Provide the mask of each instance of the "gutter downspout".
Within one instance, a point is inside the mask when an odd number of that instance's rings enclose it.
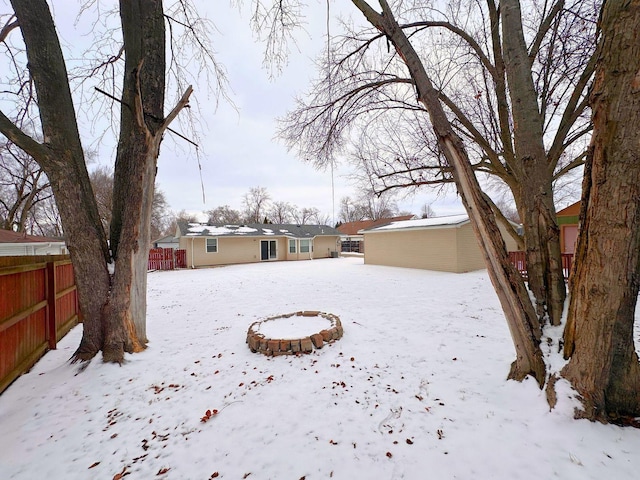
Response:
[[[194,269],[194,237],[191,237],[191,268]]]

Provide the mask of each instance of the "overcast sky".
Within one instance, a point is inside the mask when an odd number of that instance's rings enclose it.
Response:
[[[350,166],[340,165],[334,175],[335,192],[332,194],[332,177],[329,171],[317,171],[288,152],[283,144],[275,138],[276,120],[294,107],[294,96],[308,90],[311,78],[315,76],[314,59],[326,49],[326,0],[308,0],[304,11],[307,15],[307,31],[297,34],[297,46],[291,45],[289,62],[280,75],[270,80],[269,73],[263,66],[263,45],[256,40],[250,29],[247,8],[251,2],[245,1],[245,9],[241,12],[226,0],[207,1],[193,0],[198,8],[215,23],[217,30],[211,38],[217,60],[226,70],[229,83],[228,93],[233,105],[223,99],[217,103],[203,82],[195,85],[192,100],[199,138],[198,154],[184,142],[167,133],[158,162],[157,182],[174,211],[200,212],[224,205],[241,210],[243,195],[253,187],[265,187],[274,201],[284,201],[300,207],[314,207],[333,218],[333,202],[335,198],[335,220],[337,220],[340,199],[345,196],[356,198],[359,194],[349,177]],[[54,15],[69,64],[79,61],[77,47],[91,44],[91,30],[97,26],[87,26],[88,13],[79,25],[74,24],[80,0],[52,0]],[[397,198],[400,210],[419,214],[423,204],[429,203],[437,215],[465,212],[454,194],[437,200],[432,192],[425,192],[408,198]],[[91,168],[98,164],[113,167],[115,142],[113,134],[110,139],[106,137]],[[99,129],[90,130],[88,121],[78,113],[85,149],[92,149]],[[339,8],[361,22],[361,14],[348,2],[330,0],[332,14],[338,14]],[[96,109],[92,118],[107,119],[106,109]],[[170,111],[175,94],[168,92],[165,112]],[[10,11],[7,0],[0,0],[5,13]],[[113,2],[101,1],[101,9],[111,6]],[[332,34],[338,34],[337,23],[333,21]],[[183,130],[175,121],[171,128]],[[200,163],[202,174],[202,187],[199,169]]]
[[[174,210],[200,211],[227,204],[236,209],[242,209],[242,197],[250,188],[259,186],[266,188],[274,201],[285,201],[300,207],[315,207],[332,216],[334,198],[336,221],[340,199],[345,196],[358,197],[358,192],[349,177],[352,168],[343,164],[334,173],[334,193],[330,171],[317,171],[309,164],[303,162],[287,151],[283,143],[275,138],[276,120],[294,107],[294,95],[306,92],[315,73],[314,59],[326,49],[326,0],[308,0],[306,32],[301,31],[297,36],[297,45],[292,45],[288,64],[280,75],[270,80],[269,73],[263,66],[263,45],[257,41],[252,34],[246,9],[242,12],[223,1],[215,1],[215,10],[208,13],[218,29],[212,40],[218,59],[224,66],[227,72],[233,106],[223,100],[217,107],[210,100],[202,110],[204,130],[201,141],[201,161],[205,200],[203,204],[197,160],[193,154],[174,155],[169,151],[162,153],[159,163],[158,182]],[[419,214],[422,205],[427,201],[438,215],[464,212],[457,198],[435,199],[434,194],[426,192],[409,198],[397,198],[400,209]],[[353,6],[331,0],[331,13],[353,14],[358,21],[361,15]],[[203,84],[196,95],[201,102],[206,94]],[[337,34],[338,28],[335,22],[331,28]]]
[[[331,216],[334,197],[337,217],[340,199],[345,196],[357,197],[358,193],[349,178],[350,168],[346,165],[340,166],[334,174],[335,192],[332,196],[331,173],[319,171],[288,153],[284,145],[275,138],[276,120],[294,107],[294,96],[305,92],[315,74],[314,58],[326,49],[326,4],[324,0],[309,0],[306,32],[297,35],[298,48],[294,45],[291,49],[289,63],[280,75],[271,80],[263,65],[263,45],[256,41],[251,32],[247,12],[241,12],[224,2],[216,2],[214,20],[219,32],[213,39],[218,59],[226,68],[231,89],[231,98],[236,108],[223,101],[216,110],[205,111],[208,130],[202,141],[202,172],[206,201],[203,205],[196,160],[192,157],[188,159],[162,157],[158,173],[159,186],[165,191],[172,208],[196,211],[226,204],[241,209],[243,195],[253,186],[266,187],[273,200],[289,202],[300,207],[314,207]],[[426,193],[412,198],[399,199],[399,208],[418,214],[423,203],[433,201],[433,196]],[[438,214],[458,213],[463,211],[459,202],[451,198],[434,203],[432,207]],[[359,12],[345,4],[347,11],[359,20]],[[332,13],[338,13],[339,2],[331,1]],[[331,28],[337,32],[336,24]]]

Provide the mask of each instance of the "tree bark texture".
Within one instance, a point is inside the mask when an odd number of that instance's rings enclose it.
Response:
[[[163,120],[165,81],[165,36],[162,4],[160,0],[145,0],[130,1],[122,0],[120,4],[121,21],[125,46],[125,67],[121,113],[121,127],[114,173],[113,213],[110,235],[112,254],[115,261],[117,276],[111,300],[117,302],[122,306],[113,312],[116,317],[115,322],[124,324],[128,332],[126,344],[121,347],[126,351],[141,351],[148,340],[146,334],[146,284],[148,251],[150,246],[150,231],[151,207],[161,135],[158,131]],[[119,346],[113,355],[121,355]]]
[[[108,253],[106,238],[99,216],[85,163],[63,56],[48,5],[45,0],[12,0],[12,5],[16,14],[27,50],[28,66],[36,90],[44,140],[43,144],[39,144],[21,132],[3,116],[3,134],[28,153],[39,163],[49,178],[64,227],[67,244],[71,255],[78,292],[79,302],[84,321],[83,340],[77,352],[78,357],[84,359],[93,357],[102,347],[104,335],[102,323],[103,308],[109,291],[110,283],[107,269]]]
[[[511,166],[521,191],[514,194],[523,220],[529,286],[536,299],[536,309],[540,320],[548,316],[552,324],[560,325],[566,294],[561,259],[561,251],[552,190],[553,166],[549,166],[543,140],[543,122],[531,73],[531,63],[524,37],[519,0],[502,0],[500,6],[504,60],[512,108],[515,156],[516,160]]]
[[[640,0],[608,1],[604,4],[601,19],[601,32],[596,73],[591,95],[594,129],[591,153],[585,174],[579,239],[576,254],[576,268],[572,283],[568,323],[565,333],[565,355],[572,357],[562,372],[583,398],[584,411],[580,414],[592,420],[615,421],[624,416],[640,417],[640,367],[633,340],[634,317],[640,284]]]
[[[49,177],[60,213],[75,272],[84,327],[81,343],[73,357],[77,360],[89,360],[102,350],[104,361],[123,362],[124,353],[142,350],[146,342],[146,271],[150,238],[150,223],[156,167],[162,135],[170,123],[187,104],[192,88],[188,88],[179,103],[165,119],[163,115],[165,80],[165,36],[162,4],[160,0],[121,1],[120,6],[125,52],[125,70],[119,139],[114,177],[114,198],[110,252],[86,168],[64,61],[50,12],[45,0],[13,0],[12,4],[22,30],[27,52],[28,64],[36,89],[45,142],[41,145],[25,134],[0,112],[0,131],[37,161]],[[107,266],[113,262],[116,272],[110,276]]]
[[[403,31],[399,26],[385,0],[380,0],[383,13],[378,15],[364,0],[352,0],[365,16],[369,22],[387,36],[406,65],[418,91],[418,99],[427,109],[441,148],[449,163],[454,169],[455,182],[471,221],[474,231],[483,251],[490,278],[501,303],[512,337],[516,351],[516,359],[512,365],[509,378],[520,380],[531,374],[541,386],[545,383],[546,370],[539,345],[541,328],[521,277],[510,263],[503,240],[490,206],[484,197],[461,140],[453,130],[440,103],[437,93],[418,55]]]

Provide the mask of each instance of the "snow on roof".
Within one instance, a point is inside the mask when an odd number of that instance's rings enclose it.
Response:
[[[414,228],[439,227],[453,226],[465,223],[469,221],[469,218],[467,214],[461,214],[457,215],[438,217],[425,218],[423,219],[409,220],[393,222],[389,224],[367,230],[364,232],[370,232],[396,230]]]
[[[214,236],[217,235],[234,234],[244,234],[258,231],[256,229],[244,226],[229,225],[221,226],[217,226],[197,224],[190,223],[188,226],[186,235],[198,235],[204,233]]]
[[[179,229],[180,235],[189,236],[207,236],[211,237],[220,236],[269,236],[282,235],[287,237],[302,238],[309,238],[321,235],[339,235],[339,232],[333,228],[325,225],[305,225],[283,224],[268,224],[268,226],[261,224],[238,225],[222,224],[190,223],[179,225]]]

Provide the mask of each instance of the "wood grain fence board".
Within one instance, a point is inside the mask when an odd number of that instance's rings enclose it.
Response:
[[[56,347],[57,343],[80,319],[76,289],[73,277],[73,268],[68,256],[55,256],[0,257],[0,393],[24,372],[31,368],[46,351]]]

